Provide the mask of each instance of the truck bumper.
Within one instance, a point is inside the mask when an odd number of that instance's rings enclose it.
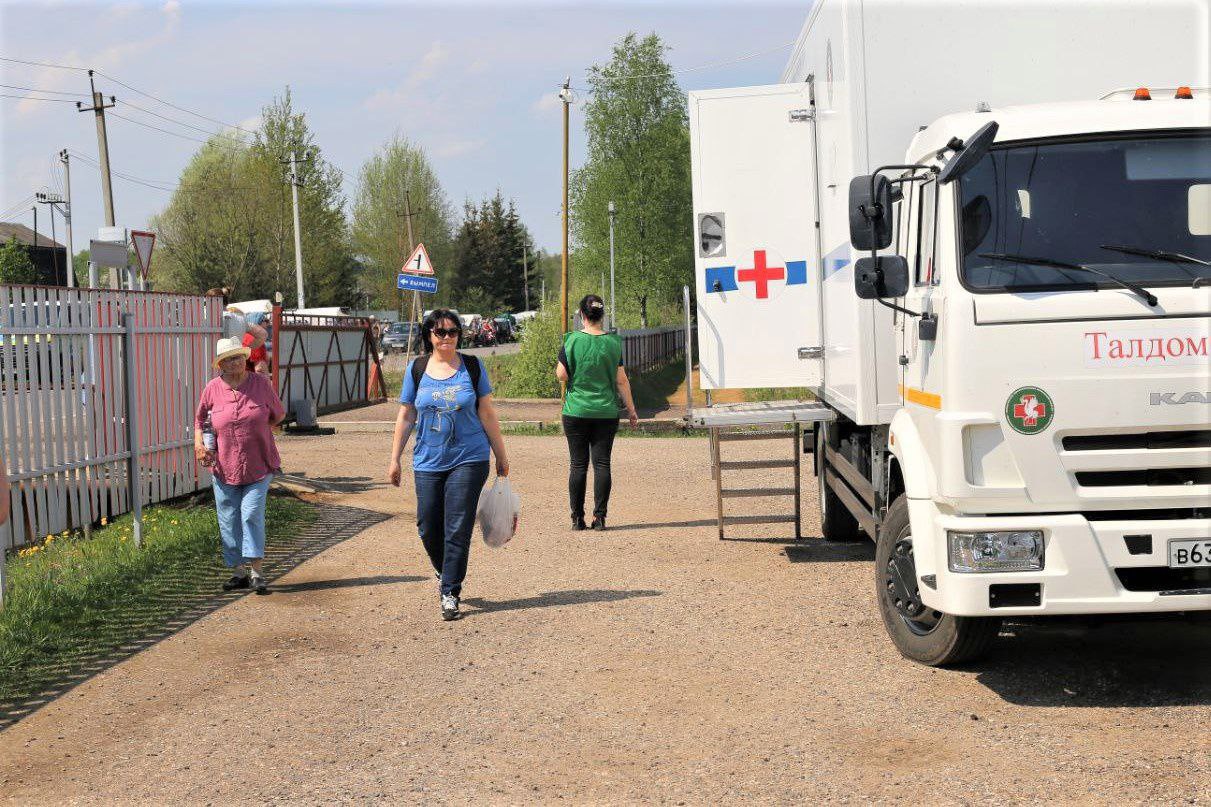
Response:
[[[1151,613],[1211,610],[1211,570],[1203,569],[1194,574],[1168,568],[1168,545],[1171,540],[1205,539],[1211,535],[1211,519],[1091,521],[1079,513],[1005,517],[989,516],[973,517],[942,514],[931,500],[910,500],[910,514],[920,590],[924,603],[938,611],[961,616],[1019,616],[1084,614]],[[1042,530],[1045,544],[1044,566],[1040,571],[979,573],[956,573],[949,570],[947,531],[992,531],[996,530]]]

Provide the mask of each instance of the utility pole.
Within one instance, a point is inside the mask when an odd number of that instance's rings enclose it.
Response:
[[[413,291],[409,324],[407,335],[405,353],[405,367],[406,369],[411,357],[411,349],[413,338],[413,331],[418,315],[419,292]],[[405,189],[405,210],[404,215],[406,219],[407,232],[409,245],[409,257],[415,248],[412,221],[413,214],[410,205],[410,192]]]
[[[36,194],[36,199],[38,204],[45,204],[50,206],[50,217],[52,233],[52,262],[56,283],[58,278],[57,255],[57,247],[55,246],[57,239],[55,228],[54,212],[59,204],[63,203],[63,198],[55,194],[49,194],[40,192]],[[68,263],[68,276],[71,277],[71,272],[70,257]]]
[[[115,219],[106,128],[104,110],[113,107],[116,100],[114,96],[110,96],[110,104],[105,104],[103,95],[95,90],[94,70],[88,70],[92,101],[92,106],[85,107],[81,102],[77,102],[77,110],[81,112],[94,112],[97,130],[99,159],[101,167],[101,174],[105,221],[106,225],[111,227],[115,226]]]
[[[615,297],[615,257],[614,234],[616,211],[615,203],[611,200],[608,205],[609,223],[609,259],[610,281],[610,327],[617,331]]]
[[[530,310],[529,300],[528,279],[528,245],[523,243],[523,280],[524,288],[525,310]]]
[[[291,150],[289,159],[290,171],[288,178],[292,188],[294,236],[296,272],[297,307],[301,309],[305,308],[301,235],[298,189],[302,184],[301,178],[298,172],[298,164],[297,151]],[[310,155],[305,153],[301,161],[310,161]]]
[[[67,148],[60,151],[60,158],[64,166],[65,176],[65,186],[66,196],[63,209],[65,224],[65,234],[68,258],[68,270],[67,275],[68,287],[76,287],[76,281],[74,271],[74,258],[71,215],[71,190],[69,154]]]
[[[569,211],[569,110],[571,101],[570,76],[565,78],[559,97],[563,103],[563,193],[562,216],[562,248],[561,285],[561,333],[567,333],[569,329],[568,322],[569,264],[569,239],[568,235]]]
[[[33,246],[36,255],[36,250],[38,247],[38,227],[37,206],[36,204],[32,207],[33,215]]]

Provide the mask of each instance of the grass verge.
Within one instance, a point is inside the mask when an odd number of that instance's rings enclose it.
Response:
[[[0,705],[34,695],[82,662],[121,647],[196,604],[197,596],[213,594],[229,573],[220,563],[217,519],[213,504],[186,506],[160,505],[144,511],[144,548],[135,548],[129,514],[94,531],[91,541],[71,532],[50,537],[7,558],[9,587],[0,617]],[[271,495],[267,507],[267,533],[271,543],[308,525],[314,518],[314,508],[296,499]]]

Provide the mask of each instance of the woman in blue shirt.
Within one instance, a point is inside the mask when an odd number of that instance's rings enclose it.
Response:
[[[495,455],[497,476],[508,477],[509,466],[487,375],[476,358],[456,352],[462,335],[461,321],[453,311],[437,308],[426,317],[421,327],[421,343],[426,352],[411,363],[404,375],[388,473],[391,484],[398,487],[401,481],[401,455],[414,430],[417,434],[413,462],[417,501],[417,520],[420,537],[440,581],[442,619],[451,620],[460,618],[459,604],[479,497],[489,474],[489,452]]]

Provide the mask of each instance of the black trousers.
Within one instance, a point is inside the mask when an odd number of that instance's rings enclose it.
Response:
[[[610,462],[613,443],[619,424],[618,418],[585,418],[563,415],[562,419],[564,432],[568,442],[570,458],[569,493],[572,518],[583,518],[588,469],[591,458],[594,471],[594,517],[606,518],[611,487],[611,477]]]

